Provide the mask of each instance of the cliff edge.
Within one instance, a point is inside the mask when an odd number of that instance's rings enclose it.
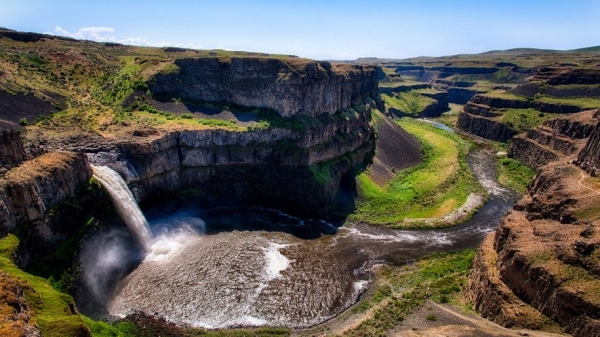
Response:
[[[501,222],[496,231],[488,236],[480,248],[469,277],[466,294],[481,315],[507,327],[546,328],[552,320],[558,323],[566,332],[576,336],[600,336],[600,248],[600,180],[579,167],[574,160],[579,155],[581,167],[587,168],[589,150],[584,153],[583,149],[597,148],[599,140],[594,136],[599,122],[592,118],[596,127],[590,128],[590,118],[595,112],[585,112],[578,115],[552,121],[526,138],[517,138],[530,143],[532,148],[521,148],[523,156],[541,159],[530,161],[530,166],[538,167],[535,179],[530,185],[526,194]],[[552,151],[553,159],[535,154]],[[573,142],[566,142],[566,134],[573,136]],[[588,135],[577,139],[575,135]]]

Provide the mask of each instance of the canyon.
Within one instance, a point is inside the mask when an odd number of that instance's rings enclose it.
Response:
[[[287,55],[166,48],[139,48],[109,43],[98,43],[0,29],[0,188],[1,294],[6,299],[6,327],[31,335],[96,335],[98,325],[77,311],[96,318],[125,317],[137,325],[184,335],[186,327],[207,329],[266,326],[300,334],[332,333],[339,324],[344,334],[361,335],[360,324],[370,321],[373,310],[349,328],[344,316],[374,302],[374,311],[410,298],[398,288],[377,288],[399,268],[411,268],[427,254],[478,248],[472,265],[439,301],[454,300],[459,290],[480,315],[508,328],[540,329],[580,336],[600,335],[598,290],[600,233],[597,229],[600,199],[600,115],[597,102],[598,70],[591,67],[596,55],[542,53],[542,64],[531,64],[532,50],[438,59],[388,60],[364,59],[345,63],[309,60]],[[360,201],[356,176],[368,173],[376,184],[385,187],[403,170],[410,170],[427,160],[428,148],[401,127],[395,117],[436,117],[467,137],[471,145],[464,164],[481,186],[481,209],[459,217],[465,221],[447,229],[394,230],[347,221]],[[497,182],[495,165],[502,151],[537,172],[521,199]],[[146,239],[138,239],[123,228],[127,218],[107,193],[116,179],[133,205],[139,203],[148,219]],[[65,316],[49,317],[32,300],[42,288],[25,273],[36,274],[67,293],[54,303]],[[402,316],[384,331],[398,331]],[[424,298],[438,299],[438,293],[428,291]],[[557,64],[564,58],[582,63]],[[507,145],[481,142],[480,137]]]

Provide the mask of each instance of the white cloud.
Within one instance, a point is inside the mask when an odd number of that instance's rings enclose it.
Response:
[[[109,42],[130,45],[160,47],[175,47],[195,49],[201,49],[204,47],[200,44],[192,43],[179,43],[166,41],[158,42],[153,42],[141,37],[137,37],[119,38],[115,36],[116,30],[110,27],[85,27],[80,29],[76,32],[72,33],[59,26],[55,28],[54,32],[45,32],[45,34],[64,36],[76,39],[96,41],[97,42]]]

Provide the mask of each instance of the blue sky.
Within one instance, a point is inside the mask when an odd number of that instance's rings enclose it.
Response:
[[[290,54],[317,59],[352,59],[370,56],[396,58],[406,58],[424,55],[438,56],[522,47],[557,49],[569,49],[600,45],[600,0],[545,1],[537,0],[423,1],[411,0],[381,1],[331,0],[199,1],[165,0],[127,1],[0,0],[0,26],[16,30],[63,35],[94,40],[144,45],[170,45],[206,49],[220,48],[225,49]]]

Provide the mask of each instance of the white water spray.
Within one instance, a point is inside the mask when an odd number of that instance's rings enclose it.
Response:
[[[147,253],[151,252],[152,236],[148,223],[138,206],[131,192],[125,182],[117,172],[105,166],[92,166],[94,176],[108,192],[118,213],[126,224],[137,243],[141,247],[143,251]]]

